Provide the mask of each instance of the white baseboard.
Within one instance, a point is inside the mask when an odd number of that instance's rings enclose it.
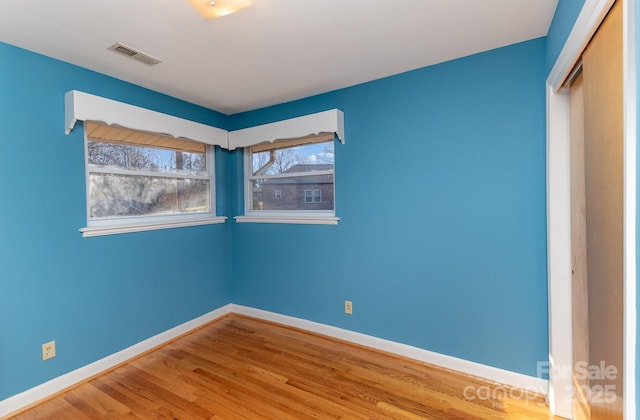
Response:
[[[153,349],[220,317],[232,312],[305,330],[391,353],[432,364],[511,386],[547,395],[549,382],[546,380],[437,353],[411,346],[347,330],[298,318],[234,304],[229,304],[224,306],[104,358],[58,377],[21,393],[0,401],[0,418],[51,396]]]
[[[522,374],[478,363],[434,352],[411,346],[315,322],[293,317],[239,305],[232,304],[232,312],[305,330],[391,353],[439,366],[521,389],[533,391],[543,395],[547,395],[548,389],[548,381],[543,379]]]
[[[114,367],[152,349],[168,342],[203,325],[231,312],[232,305],[228,304],[222,307],[156,335],[125,349],[58,377],[1,401],[0,402],[0,418],[44,399]]]

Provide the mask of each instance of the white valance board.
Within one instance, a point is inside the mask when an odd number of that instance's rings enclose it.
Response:
[[[65,131],[68,135],[74,127],[77,121],[88,121],[150,133],[164,135],[211,145],[216,145],[226,149],[233,150],[239,147],[247,147],[263,143],[300,138],[330,133],[334,133],[339,140],[344,144],[344,116],[342,110],[334,109],[234,131],[230,131],[173,116],[79,91],[73,90],[65,93]]]
[[[68,135],[78,121],[90,121],[151,133],[155,133],[212,145],[216,145],[227,148],[228,144],[227,131],[219,128],[188,120],[98,96],[73,90],[65,93],[65,130]]]
[[[338,109],[333,109],[326,111],[320,112],[303,116],[233,131],[229,132],[229,149],[232,150],[241,147],[247,147],[262,143],[295,138],[299,138],[326,133],[334,133],[341,142],[344,143],[344,116],[342,111]]]

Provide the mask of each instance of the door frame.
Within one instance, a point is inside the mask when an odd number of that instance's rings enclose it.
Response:
[[[562,84],[570,73],[593,35],[613,4],[615,0],[586,0],[566,42],[547,79],[546,88],[547,110],[547,236],[549,316],[549,360],[550,364],[549,395],[550,408],[553,413],[563,417],[572,418],[573,395],[571,369],[572,364],[571,273],[570,189],[569,119],[570,115],[568,89],[562,89]],[[636,326],[636,105],[636,71],[635,18],[636,0],[623,0],[623,125],[624,161],[623,178],[624,222],[623,315],[623,358],[624,368],[623,399],[624,418],[636,418],[635,388]]]

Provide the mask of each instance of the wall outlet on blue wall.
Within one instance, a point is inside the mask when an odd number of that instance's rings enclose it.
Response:
[[[354,313],[353,312],[353,308],[352,301],[346,300],[345,301],[345,313],[350,314]]]
[[[42,345],[42,361],[47,360],[52,358],[56,356],[56,354],[55,341],[51,341]]]

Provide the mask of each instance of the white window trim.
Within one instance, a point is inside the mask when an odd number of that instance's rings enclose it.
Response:
[[[158,223],[123,224],[122,225],[100,226],[87,227],[80,229],[83,237],[89,237],[128,233],[156,230],[164,229],[185,227],[225,223],[227,219],[225,215],[205,218],[170,222]]]
[[[207,145],[207,163],[211,176],[211,210],[205,213],[147,216],[136,218],[89,220],[90,204],[88,188],[89,170],[87,162],[87,137],[85,131],[84,138],[85,155],[86,215],[87,227],[81,228],[83,237],[97,236],[200,225],[224,223],[228,218],[224,216],[216,216],[216,203],[215,198],[216,186],[213,145],[228,148],[228,132],[222,129],[109,99],[75,90],[65,92],[65,131],[68,135],[73,129],[77,121],[91,121],[144,132],[161,134],[193,141]]]
[[[235,223],[263,223],[286,224],[301,224],[324,225],[337,225],[341,218],[331,215],[332,216],[316,215],[306,215],[302,216],[296,215],[285,215],[274,213],[269,214],[257,215],[234,216]]]
[[[327,171],[319,171],[307,173],[296,173],[295,176],[308,176],[322,174],[333,174],[334,178],[334,210],[319,211],[299,210],[278,211],[258,210],[249,210],[249,204],[252,200],[251,193],[248,183],[256,177],[252,176],[248,176],[252,167],[252,163],[250,160],[251,148],[247,146],[243,152],[243,169],[244,209],[244,215],[234,216],[235,223],[267,223],[292,224],[337,225],[340,220],[335,214],[336,203],[335,192],[335,170]],[[268,176],[271,178],[292,177],[290,174]]]
[[[88,163],[88,137],[85,130],[84,139],[86,218],[87,227],[79,229],[83,237],[103,236],[108,235],[172,228],[224,223],[228,220],[226,216],[216,216],[215,153],[213,146],[207,145],[205,152],[208,176],[206,177],[210,182],[210,212],[187,214],[173,214],[110,218],[91,220],[90,215],[90,208],[89,173],[94,172]],[[110,173],[127,172],[131,171],[107,171],[99,170],[97,172]],[[180,174],[170,174],[169,177],[180,177]],[[205,177],[197,176],[189,178],[202,179]],[[152,174],[161,177],[166,175],[160,174]]]
[[[68,135],[73,129],[77,121],[92,121],[152,133],[169,135],[175,138],[182,138],[210,145],[215,145],[231,150],[261,143],[291,138],[296,138],[323,133],[334,133],[341,143],[345,143],[343,111],[334,109],[230,132],[219,128],[172,116],[109,99],[74,90],[65,93],[65,131]],[[189,220],[169,222],[143,223],[128,225],[114,224],[110,226],[91,226],[81,229],[83,236],[92,236],[185,226],[214,223],[223,223],[227,217],[213,216]],[[334,215],[336,201],[334,196],[334,210],[327,214],[323,213],[305,214],[268,214],[264,212],[258,214],[246,214],[234,218],[238,222],[320,224],[337,224],[340,219]],[[245,184],[245,202],[247,204],[247,189]],[[215,200],[211,207],[215,210]]]

